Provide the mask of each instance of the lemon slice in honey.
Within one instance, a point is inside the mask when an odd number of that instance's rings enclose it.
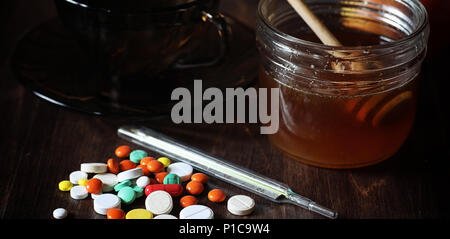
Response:
[[[413,95],[411,91],[406,91],[397,95],[384,105],[381,108],[375,115],[372,120],[372,125],[375,127],[379,126],[380,122],[394,109],[403,102],[404,102],[412,98]]]

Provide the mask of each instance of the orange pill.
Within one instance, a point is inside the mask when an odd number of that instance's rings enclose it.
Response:
[[[184,208],[188,206],[194,205],[198,204],[198,199],[195,197],[191,195],[187,195],[183,197],[180,200],[180,205]]]
[[[119,162],[120,166],[120,171],[125,171],[131,169],[136,168],[137,165],[133,162],[130,160],[123,160]]]
[[[135,168],[141,168],[143,172],[144,175],[146,176],[150,176],[151,172],[148,170],[147,166],[143,165],[139,165]]]
[[[202,184],[206,184],[208,180],[208,176],[202,173],[196,173],[192,175],[191,178],[192,181],[196,181],[202,183]]]
[[[107,219],[125,219],[125,212],[123,210],[116,208],[112,208],[107,210]]]
[[[219,203],[224,201],[226,199],[226,195],[222,190],[218,189],[212,189],[208,194],[208,198],[210,201]]]
[[[204,188],[203,184],[197,181],[190,181],[186,186],[186,191],[191,194],[194,195],[198,195],[202,193],[204,189]]]
[[[168,172],[161,172],[156,174],[155,173],[155,177],[156,181],[160,184],[163,184],[164,179],[168,174]]]
[[[147,168],[150,172],[157,173],[162,172],[164,169],[164,165],[160,162],[156,160],[152,160],[147,163]]]
[[[115,150],[115,155],[120,158],[124,158],[129,157],[130,154],[132,150],[131,147],[130,147],[126,145],[124,145],[117,147]]]
[[[156,160],[155,158],[151,157],[145,157],[140,160],[140,165],[147,165],[150,161],[155,160]]]
[[[120,169],[119,161],[117,159],[111,158],[107,160],[107,165],[109,172],[110,172],[114,174],[118,174]]]
[[[94,194],[98,194],[102,193],[102,189],[103,185],[101,180],[96,178],[92,178],[87,181],[85,187],[88,192]]]

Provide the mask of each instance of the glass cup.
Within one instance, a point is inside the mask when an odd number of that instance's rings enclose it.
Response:
[[[90,87],[106,100],[123,108],[129,107],[146,109],[151,107],[168,103],[168,97],[162,97],[160,92],[165,92],[174,88],[173,83],[165,77],[171,72],[216,65],[224,58],[227,50],[227,26],[224,16],[216,12],[218,5],[218,0],[74,0],[55,0],[59,16],[64,26],[72,33],[88,57],[91,75],[93,79],[86,88]],[[217,45],[216,52],[199,53],[191,51],[200,47],[206,40],[212,45]],[[215,29],[216,38],[205,38],[210,27]],[[146,93],[151,90],[155,93]]]
[[[258,17],[256,30],[258,47],[261,57],[259,83],[262,88],[280,88],[279,120],[280,124],[278,132],[269,136],[271,142],[289,156],[307,164],[329,168],[353,168],[371,165],[387,159],[395,154],[407,138],[415,118],[418,80],[422,62],[426,54],[429,31],[428,18],[425,8],[417,1],[395,0],[350,0],[346,1],[334,0],[304,0],[308,6],[342,43],[345,47],[333,47],[323,45],[285,0],[261,0],[258,9]]]

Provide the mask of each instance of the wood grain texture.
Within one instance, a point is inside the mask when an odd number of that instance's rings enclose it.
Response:
[[[70,218],[105,218],[93,212],[91,198],[79,201],[71,199],[67,192],[60,192],[57,188],[58,182],[68,178],[69,173],[78,169],[81,162],[104,162],[112,156],[116,146],[128,143],[116,136],[116,128],[125,123],[140,123],[200,149],[290,185],[294,191],[338,211],[341,218],[449,218],[448,194],[450,147],[448,138],[449,110],[445,87],[448,77],[438,55],[428,59],[424,66],[424,79],[421,83],[421,95],[416,123],[407,142],[393,158],[374,166],[352,170],[335,170],[312,167],[295,161],[285,156],[270,144],[267,138],[260,135],[258,125],[246,124],[205,124],[175,125],[168,119],[136,121],[93,116],[67,110],[38,99],[15,80],[9,68],[9,58],[16,42],[26,30],[54,14],[52,1],[17,1],[4,2],[11,10],[3,17],[2,36],[0,78],[0,153],[0,218],[51,218],[52,211],[58,207],[65,207],[70,213]],[[217,187],[223,189],[229,196],[242,193],[254,197],[257,205],[255,212],[246,218],[323,218],[295,206],[276,204],[212,178],[205,190]],[[257,1],[238,1],[224,0],[221,4],[222,11],[234,13],[238,19],[253,27]],[[205,191],[199,198],[201,203],[213,208],[216,218],[239,218],[227,212],[225,203],[215,204],[207,201]],[[124,207],[125,210],[144,206],[144,198],[140,198],[133,205]],[[180,208],[176,206],[172,214],[177,215]],[[38,9],[30,15],[28,9]]]

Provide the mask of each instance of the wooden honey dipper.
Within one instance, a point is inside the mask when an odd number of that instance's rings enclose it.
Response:
[[[344,46],[339,41],[308,7],[302,0],[286,0],[291,6],[311,29],[324,45],[340,47]],[[356,114],[356,120],[363,122],[369,120],[367,117],[370,112],[381,102],[385,95],[375,95],[370,97],[364,102],[360,102],[362,98],[355,98],[354,100],[350,100],[345,107],[347,111],[354,112],[356,106],[360,106]],[[408,90],[397,95],[380,107],[378,107],[378,111],[374,113],[371,122],[374,127],[378,126],[385,116],[401,103],[412,98],[412,92]],[[352,62],[350,66],[351,70],[364,70],[364,65]],[[332,62],[331,67],[337,71],[341,71],[342,67],[341,63]],[[344,59],[348,56],[340,52],[331,52],[332,55],[338,58]]]

